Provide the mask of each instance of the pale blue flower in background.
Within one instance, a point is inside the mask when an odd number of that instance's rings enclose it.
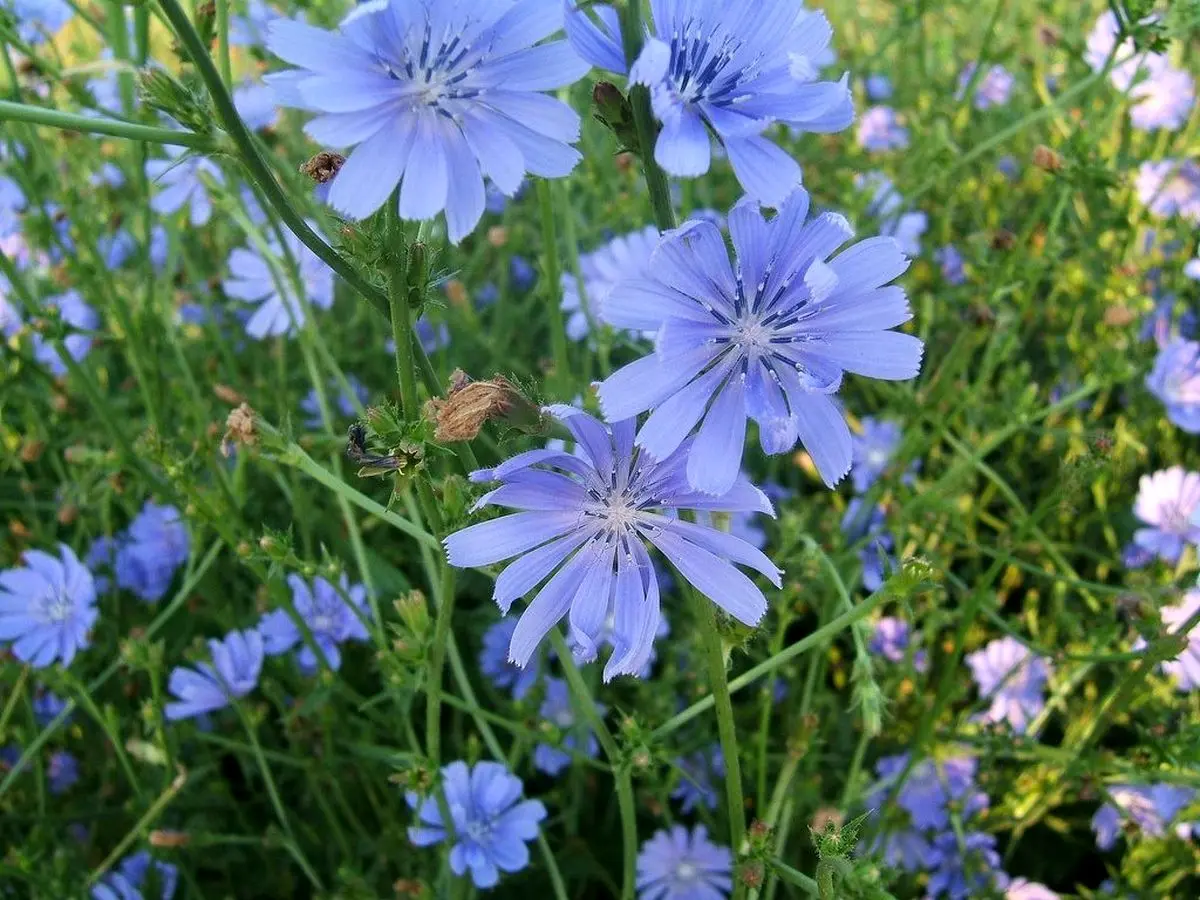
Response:
[[[334,301],[334,276],[332,270],[289,229],[285,234],[290,258],[296,262],[298,270],[299,290],[287,266],[277,237],[271,237],[266,246],[270,256],[265,256],[255,244],[233,250],[229,258],[230,277],[223,283],[226,295],[257,307],[244,326],[248,335],[259,340],[278,335],[295,336],[304,324],[310,308],[329,309]]]
[[[545,685],[545,695],[538,713],[541,717],[563,731],[561,746],[593,759],[599,752],[598,740],[590,727],[585,729],[582,746],[567,682],[556,678],[547,678]],[[534,767],[550,776],[556,776],[571,763],[573,755],[558,747],[542,742],[535,746],[533,760]],[[596,703],[598,713],[604,716],[605,706]]]
[[[650,260],[660,238],[658,229],[651,225],[640,230],[616,237],[595,250],[580,256],[580,272],[584,288],[581,295],[579,281],[571,271],[561,276],[562,308],[568,315],[566,326],[567,334],[572,340],[579,341],[588,335],[590,328],[589,315],[592,320],[600,321],[599,308],[617,283],[627,278],[643,278],[649,275]]]
[[[227,707],[234,699],[246,696],[257,686],[264,657],[264,646],[262,637],[256,629],[244,631],[232,631],[221,640],[208,641],[212,663],[202,662],[193,667],[179,666],[171,671],[168,682],[168,690],[176,699],[166,704],[164,713],[169,722],[200,716]]]
[[[1045,689],[1053,670],[1049,662],[1032,654],[1030,650],[1010,635],[989,642],[984,648],[967,655],[965,660],[977,685],[981,697],[991,701],[990,708],[980,717],[982,721],[995,723],[1007,721],[1015,734],[1024,734],[1030,721],[1040,713],[1045,705]]]
[[[43,301],[44,308],[57,311],[62,323],[78,331],[69,331],[62,343],[67,355],[76,362],[82,361],[92,349],[93,339],[91,333],[79,333],[96,331],[100,324],[99,316],[77,291],[71,290],[65,293],[47,298]],[[69,370],[56,344],[40,333],[34,333],[32,340],[34,358],[56,377],[65,376]]]
[[[1162,347],[1145,382],[1148,390],[1164,404],[1168,420],[1188,434],[1200,434],[1200,343],[1177,338]]]
[[[196,227],[206,225],[212,215],[212,203],[202,177],[207,177],[218,183],[223,183],[223,175],[214,162],[202,156],[190,152],[181,147],[163,146],[163,151],[168,155],[168,159],[153,159],[146,162],[145,173],[157,189],[151,201],[152,210],[161,215],[169,215],[187,207],[190,223]]]
[[[17,659],[36,668],[44,668],[56,662],[68,667],[78,652],[90,644],[90,632],[99,615],[95,605],[96,591],[93,576],[69,547],[60,544],[57,558],[41,550],[26,550],[23,555],[24,566],[0,570],[0,639]]]
[[[681,825],[674,825],[668,830],[659,830],[643,844],[637,858],[636,879],[639,900],[725,900],[732,888],[733,855],[729,848],[711,843],[705,826],[697,825],[690,832]]]
[[[1165,562],[1172,565],[1177,564],[1186,546],[1200,544],[1200,524],[1193,523],[1192,518],[1200,508],[1200,473],[1188,472],[1179,465],[1139,478],[1139,490],[1134,507],[1135,516],[1148,527],[1138,529],[1133,535],[1136,545],[1154,553]]]

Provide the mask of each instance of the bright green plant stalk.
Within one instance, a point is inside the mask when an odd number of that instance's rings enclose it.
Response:
[[[214,140],[207,136],[185,131],[174,131],[167,129],[131,123],[109,118],[93,118],[54,109],[9,101],[0,101],[0,121],[22,122],[37,125],[43,125],[64,130],[105,135],[159,144],[181,146],[199,150],[212,150],[215,146]]]
[[[644,85],[629,85],[629,96],[640,147],[640,155],[656,224],[660,231],[668,231],[675,227],[675,217],[666,176],[654,157],[657,134],[648,88]],[[640,54],[643,43],[643,24],[641,0],[628,0],[621,12],[621,21],[626,63],[631,67]]]
[[[725,765],[725,786],[729,820],[730,842],[735,862],[733,898],[737,900],[745,895],[745,884],[738,878],[736,861],[745,848],[745,806],[741,778],[740,753],[728,679],[725,651],[717,622],[715,605],[693,588],[686,589],[700,633],[704,657],[716,712],[719,738]]]
[[[221,75],[226,87],[232,88],[233,80],[230,47],[229,24],[229,0],[216,0],[216,17],[218,44],[218,53]]]
[[[559,258],[558,231],[552,185],[547,179],[538,179],[537,186],[542,231],[544,282],[543,289],[545,293],[555,366],[555,381],[565,384],[570,382],[570,357],[561,304],[560,290],[561,270]]]
[[[187,782],[187,772],[180,766],[176,775],[129,831],[90,875],[87,882],[88,887],[93,885],[103,876],[150,825],[155,822],[162,813],[182,790]]]
[[[634,897],[638,843],[635,802],[629,765],[621,756],[620,748],[600,715],[593,696],[575,662],[570,649],[557,628],[551,628],[550,637],[561,664],[571,692],[593,730],[612,768],[616,786],[622,833],[623,853],[623,871],[621,900],[630,900]]]

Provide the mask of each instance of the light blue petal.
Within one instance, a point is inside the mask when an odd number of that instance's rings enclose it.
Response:
[[[837,363],[846,370],[860,375],[887,380],[905,380],[916,377],[919,373],[923,350],[923,343],[916,336],[894,331],[844,332],[827,335],[823,341],[812,341],[805,345],[805,353]]]
[[[410,117],[395,117],[370,138],[358,146],[349,156],[334,179],[328,195],[328,203],[334,209],[352,219],[362,219],[376,211],[388,198],[399,182],[407,164],[412,144],[415,124]]]
[[[720,495],[732,490],[741,467],[746,431],[745,378],[736,372],[726,383],[705,417],[688,458],[687,469],[688,480],[696,490],[713,495]]]
[[[460,568],[467,568],[489,565],[527,551],[580,526],[580,517],[577,511],[565,512],[533,512],[517,513],[470,526],[447,537],[444,542],[450,564]]]
[[[649,540],[661,551],[690,584],[740,622],[752,627],[760,621],[767,608],[767,600],[751,580],[730,563],[670,532],[659,531],[647,536]]]
[[[668,174],[680,177],[697,177],[707,172],[711,162],[711,146],[708,134],[699,116],[691,110],[685,109],[678,115],[670,119],[664,124],[655,146],[655,159]]]
[[[425,112],[417,117],[415,132],[400,193],[399,208],[400,216],[407,220],[426,220],[434,217],[445,208],[449,187],[450,176],[445,145],[445,129],[457,127],[450,123],[443,125],[435,112]]]
[[[616,371],[596,388],[601,409],[608,421],[618,421],[632,417],[657,405],[685,385],[702,370],[720,349],[716,347],[703,346],[682,357],[673,360],[670,366],[665,365],[653,354],[634,361]]]
[[[509,659],[520,668],[526,666],[537,647],[549,632],[566,614],[586,571],[589,558],[588,554],[581,551],[569,560],[538,593],[520,617],[510,642]]]
[[[572,45],[582,58],[598,68],[625,75],[627,67],[621,43],[619,20],[615,10],[606,4],[588,7],[601,21],[603,28],[594,23],[584,11],[580,10],[572,0],[565,0],[564,4],[567,10],[565,25],[566,34]]]
[[[760,136],[726,139],[725,146],[729,159],[739,182],[747,193],[766,206],[778,207],[801,182],[800,167],[793,158],[766,138]]]
[[[507,614],[514,600],[525,595],[545,578],[574,550],[594,533],[594,529],[581,529],[575,532],[529,552],[509,564],[496,580],[493,597],[503,613]]]

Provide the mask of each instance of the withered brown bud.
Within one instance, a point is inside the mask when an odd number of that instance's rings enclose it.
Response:
[[[494,226],[488,229],[487,238],[490,245],[497,248],[503,247],[507,243],[508,237],[508,232],[506,228],[502,226]]]
[[[1016,235],[1012,232],[1006,229],[998,229],[994,234],[992,238],[992,248],[1000,250],[1010,250],[1016,245]]]
[[[20,457],[23,462],[30,463],[36,462],[40,458],[45,447],[45,442],[38,440],[30,440],[23,443],[20,452]]]
[[[844,822],[844,815],[837,808],[823,807],[815,810],[810,828],[815,832],[824,832],[830,823],[836,828],[840,829]]]
[[[541,419],[540,411],[533,403],[523,396],[517,387],[500,375],[485,381],[473,381],[459,369],[452,375],[450,389],[445,399],[436,398],[429,401],[426,408],[427,415],[436,425],[435,438],[440,442],[454,442],[471,440],[477,437],[483,425],[489,421],[503,420],[518,427],[536,425]]]
[[[217,384],[213,386],[214,394],[221,400],[233,406],[239,406],[246,402],[244,397],[237,391],[231,387],[223,384]]]
[[[445,283],[445,292],[450,303],[455,306],[462,307],[466,306],[468,302],[468,296],[466,288],[462,281],[458,279],[451,279]]]
[[[78,506],[68,503],[59,508],[56,515],[57,521],[64,526],[69,525],[76,521],[79,514],[79,510]]]
[[[1103,315],[1103,319],[1106,325],[1117,327],[1125,327],[1132,323],[1136,317],[1135,312],[1128,307],[1123,305],[1114,305],[1106,308]]]
[[[155,847],[166,848],[178,848],[185,847],[191,842],[191,836],[184,832],[162,829],[156,829],[150,832],[148,839],[150,844]]]
[[[765,870],[764,863],[757,861],[753,861],[742,864],[738,870],[738,881],[747,887],[756,889],[762,886],[764,880]]]
[[[1053,173],[1061,172],[1065,166],[1065,161],[1062,155],[1046,145],[1038,145],[1034,150],[1032,156],[1032,162],[1037,167]]]
[[[331,151],[321,151],[299,167],[300,171],[317,183],[322,184],[327,183],[334,178],[344,163],[346,158],[341,154]]]
[[[226,431],[222,447],[222,453],[227,457],[231,455],[230,444],[240,444],[253,445],[257,440],[255,421],[255,413],[249,405],[243,402],[238,407],[231,411],[226,421]]]

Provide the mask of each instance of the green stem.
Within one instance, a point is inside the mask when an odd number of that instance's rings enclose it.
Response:
[[[142,125],[101,117],[93,118],[49,108],[8,101],[0,101],[0,121],[14,121],[47,126],[75,132],[100,134],[160,144],[181,146],[202,150],[213,149],[214,140],[207,136],[185,131],[173,131],[168,129]]]
[[[779,876],[780,880],[800,888],[811,896],[820,896],[823,900],[826,895],[821,893],[817,881],[787,865],[780,860],[776,859],[771,861],[771,869]]]
[[[233,83],[229,33],[229,0],[216,0],[216,19],[218,39],[218,51],[221,75],[226,87],[231,87]]]
[[[98,867],[90,875],[87,882],[88,886],[95,884],[113,865],[145,830],[152,823],[156,820],[187,783],[187,773],[181,766],[176,776],[163,792],[155,800],[137,822]]]
[[[731,694],[751,685],[761,677],[768,675],[810,649],[823,645],[826,641],[868,615],[892,596],[885,586],[853,609],[836,618],[777,654],[730,681],[728,686]],[[653,731],[651,737],[657,740],[665,737],[714,706],[714,698],[710,695],[701,699],[667,721]]]
[[[622,760],[619,747],[605,724],[587,685],[574,661],[573,654],[556,627],[550,630],[550,637],[570,688],[595,734],[612,768],[617,790],[617,795],[622,831],[623,853],[623,875],[621,900],[630,900],[634,897],[636,873],[637,841],[636,809],[629,766]]]
[[[569,383],[570,363],[569,350],[560,300],[560,287],[561,275],[558,251],[558,232],[554,206],[553,187],[547,179],[538,179],[537,190],[540,208],[544,265],[544,289],[547,301],[547,310],[550,326],[555,368],[554,375],[557,382],[561,384]]]
[[[666,176],[655,159],[655,146],[657,139],[657,130],[652,111],[649,90],[645,85],[630,85],[629,94],[640,151],[641,160],[656,224],[660,231],[669,231],[675,227],[675,217]],[[622,10],[622,31],[626,64],[631,67],[641,53],[643,38],[642,10],[640,0],[629,0]]]
[[[416,372],[413,356],[414,339],[408,293],[408,271],[411,267],[411,259],[408,268],[400,260],[394,260],[389,268],[389,289],[388,293],[390,316],[395,352],[396,373],[400,389],[402,407],[405,417],[411,421],[419,416],[416,382]],[[415,244],[410,252],[420,252]]]
[[[455,569],[443,563],[433,644],[429,661],[426,707],[426,753],[436,767],[440,765],[442,678],[455,601]]]
[[[741,778],[740,755],[727,673],[724,646],[718,629],[715,606],[696,590],[689,588],[688,592],[698,625],[717,717],[718,731],[725,767],[725,784],[731,845],[735,861],[734,900],[745,895],[745,886],[736,876],[736,861],[745,847],[745,807]]]

